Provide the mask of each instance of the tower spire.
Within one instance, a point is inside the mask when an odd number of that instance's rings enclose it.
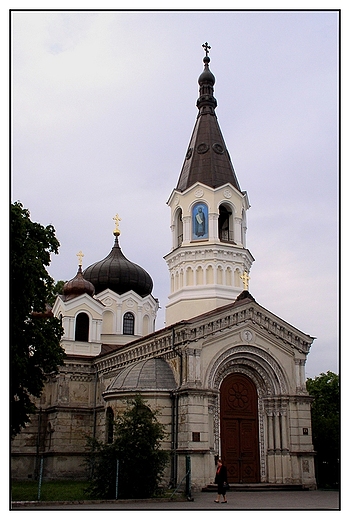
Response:
[[[207,42],[202,45],[205,52],[203,60],[204,68],[198,79],[199,89],[199,96],[197,100],[198,115],[185,158],[179,178],[176,190],[183,192],[198,182],[200,182],[212,188],[217,188],[229,183],[240,192],[240,187],[227,149],[217,119],[215,111],[217,105],[217,101],[214,96],[214,90],[215,78],[209,67],[210,60],[209,55],[210,46]]]

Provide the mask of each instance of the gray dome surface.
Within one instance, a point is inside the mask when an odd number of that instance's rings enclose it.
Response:
[[[108,391],[115,390],[121,391],[140,390],[166,390],[168,391],[176,389],[176,384],[172,370],[165,360],[158,358],[154,358],[139,362],[132,366],[126,368],[121,372],[117,376],[108,389]]]

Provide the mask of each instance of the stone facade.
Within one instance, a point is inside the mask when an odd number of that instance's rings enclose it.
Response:
[[[220,390],[226,377],[231,374],[244,374],[255,386],[257,395],[259,470],[257,481],[275,484],[290,483],[311,487],[315,485],[310,407],[310,398],[306,392],[303,367],[313,339],[294,328],[259,305],[247,291],[234,303],[186,321],[168,327],[107,354],[91,357],[69,355],[58,375],[49,381],[39,403],[40,412],[13,442],[13,476],[19,478],[34,476],[38,470],[38,456],[44,455],[44,474],[46,478],[82,478],[86,475],[83,465],[87,436],[94,436],[106,442],[108,433],[106,418],[108,408],[115,414],[125,406],[125,399],[136,392],[142,394],[152,409],[159,409],[169,435],[163,447],[172,451],[174,461],[166,473],[166,483],[178,481],[184,476],[186,454],[191,456],[192,483],[195,488],[206,486],[213,480],[215,455],[222,454],[220,415]],[[150,376],[150,383],[141,385],[137,382],[118,388],[112,385],[128,369],[154,359],[163,360],[172,375],[171,382],[165,386]]]

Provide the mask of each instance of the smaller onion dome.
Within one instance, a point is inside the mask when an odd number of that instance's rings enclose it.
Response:
[[[204,71],[200,75],[198,79],[199,87],[200,85],[199,92],[200,96],[197,100],[197,108],[203,113],[208,113],[214,114],[214,111],[217,106],[217,102],[213,94],[214,92],[215,77],[209,68],[210,59],[208,53],[211,47],[206,43],[202,45],[207,55],[203,58],[204,66]]]
[[[207,56],[203,58],[204,66],[204,70],[199,77],[198,80],[199,85],[201,86],[206,83],[213,85],[215,84],[215,77],[209,68],[209,64],[210,60],[209,56]]]
[[[78,271],[75,277],[71,280],[65,283],[63,287],[63,295],[65,296],[65,300],[67,301],[86,293],[92,297],[95,293],[95,289],[93,284],[84,278],[82,271],[82,267],[83,266],[79,265]]]

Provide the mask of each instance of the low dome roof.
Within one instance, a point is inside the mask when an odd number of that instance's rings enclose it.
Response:
[[[116,236],[114,245],[111,251],[107,257],[86,268],[83,273],[85,279],[94,284],[96,295],[106,289],[110,289],[118,294],[123,294],[132,290],[140,296],[144,297],[152,293],[153,286],[153,282],[151,277],[143,268],[127,259],[122,252],[119,245],[118,236]]]
[[[166,361],[160,358],[151,358],[153,359],[144,360],[122,370],[112,383],[108,389],[108,391],[114,390],[119,391],[126,391],[157,390],[161,390],[170,391],[176,389],[176,384],[172,370]]]

